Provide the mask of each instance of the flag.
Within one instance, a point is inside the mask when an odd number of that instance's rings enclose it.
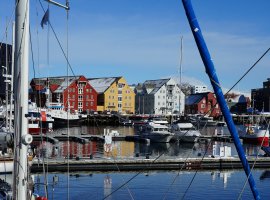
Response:
[[[41,26],[43,29],[44,23],[46,26],[49,20],[49,10],[48,8],[44,15],[41,21]]]

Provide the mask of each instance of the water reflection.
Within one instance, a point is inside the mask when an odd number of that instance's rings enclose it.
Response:
[[[148,144],[124,141],[113,141],[110,145],[109,151],[105,148],[103,143],[94,141],[90,141],[84,144],[76,142],[59,142],[58,144],[54,145],[46,141],[33,143],[32,147],[35,148],[35,153],[38,158],[46,157],[47,158],[61,158],[72,157],[97,158],[112,157],[120,159],[121,158],[132,158],[142,156],[151,155],[151,157],[163,156],[192,157],[210,156],[214,154],[214,148],[218,148],[226,146],[231,148],[231,156],[237,156],[237,153],[233,143],[206,140],[200,143],[152,143]],[[132,127],[91,127],[84,126],[80,127],[72,127],[69,131],[70,134],[96,134],[103,135],[104,131],[104,128],[112,130],[116,130],[122,135],[132,135],[136,134],[136,130]],[[257,156],[255,155],[263,156],[264,152],[258,146],[250,144],[243,144],[244,152],[249,156]],[[68,129],[60,129],[53,133],[56,134],[64,134]],[[208,134],[213,131],[213,127],[208,127]]]
[[[260,179],[260,180],[269,179],[270,179],[270,171],[268,170],[266,170],[261,174]]]
[[[48,187],[49,195],[48,199],[67,199],[67,194],[69,193],[71,199],[156,199],[160,199],[160,197],[164,197],[164,195],[169,188],[170,192],[167,194],[166,199],[180,199],[186,191],[187,186],[191,181],[194,175],[194,171],[183,171],[179,173],[178,171],[145,171],[127,184],[126,186],[119,190],[116,189],[132,177],[138,173],[136,172],[108,172],[104,173],[98,172],[91,174],[83,172],[67,174],[68,173],[53,173],[48,175]],[[246,176],[243,170],[231,170],[221,171],[217,170],[211,171],[199,171],[196,176],[196,178],[187,194],[187,199],[201,199],[205,198],[212,199],[236,199],[243,188],[246,178]],[[270,184],[265,184],[265,181],[269,181],[269,170],[254,170],[253,174],[256,180],[260,179],[261,180],[257,185],[259,191],[264,191],[260,194],[262,199],[269,199],[270,191],[268,188]],[[35,192],[42,196],[45,190],[43,184],[45,179],[43,174],[35,174]],[[242,199],[252,199],[252,193],[248,188],[243,191]],[[172,185],[172,181],[176,178],[176,180]],[[67,186],[69,186],[69,191],[68,190]]]

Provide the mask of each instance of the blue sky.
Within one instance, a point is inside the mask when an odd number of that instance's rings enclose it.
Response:
[[[75,74],[90,77],[124,76],[129,84],[141,82],[149,80],[172,77],[179,78],[180,48],[180,39],[183,35],[183,81],[193,84],[205,84],[211,89],[210,84],[187,21],[181,0],[70,0],[71,9],[69,13],[68,30],[69,59]],[[270,0],[264,0],[256,1],[252,0],[193,0],[192,3],[215,66],[220,81],[223,88],[230,88],[270,46],[270,27],[269,18]],[[36,77],[55,76],[63,76],[67,74],[65,59],[51,31],[48,32],[47,26],[41,30],[40,23],[43,14],[38,0],[31,0],[31,31],[33,43],[36,72]],[[251,88],[261,88],[263,82],[270,78],[270,56],[268,53],[263,60],[245,77],[235,89],[249,94]],[[50,20],[64,48],[67,46],[67,23],[65,10],[50,5]],[[7,20],[12,15],[13,1],[7,0],[0,0],[0,39],[3,40],[3,30]],[[47,38],[49,38],[49,59],[47,59]],[[33,70],[31,70],[30,78],[33,78]],[[47,3],[42,1],[43,6],[47,7]]]

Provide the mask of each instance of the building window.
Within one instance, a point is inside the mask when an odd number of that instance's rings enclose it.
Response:
[[[81,95],[79,95],[78,98],[79,101],[82,101],[83,100],[83,96]]]
[[[93,106],[93,102],[90,102],[90,105]]]
[[[88,107],[88,102],[86,102],[86,106]]]
[[[93,99],[93,95],[91,95],[91,99]]]
[[[201,104],[201,108],[205,108],[205,104]]]
[[[118,97],[118,101],[122,101],[122,97]]]
[[[78,108],[82,108],[83,107],[83,103],[82,102],[78,102]]]
[[[83,93],[83,89],[81,87],[80,89],[79,87],[78,94],[82,94]]]

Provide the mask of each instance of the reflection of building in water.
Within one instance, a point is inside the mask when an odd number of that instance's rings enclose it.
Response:
[[[134,154],[134,146],[135,146],[134,142],[112,142],[110,151],[111,153],[107,156],[120,157],[126,157],[133,156]],[[104,152],[106,152],[106,149],[104,149]]]
[[[51,157],[52,154],[53,144],[52,144],[48,142],[41,142],[38,147],[37,151],[36,152],[36,156],[40,158],[43,158],[41,157],[46,158]]]
[[[68,152],[71,155],[75,156],[84,157],[89,157],[91,153],[92,154],[95,154],[97,151],[97,146],[96,142],[92,142],[93,141],[83,144],[75,142],[69,142],[69,144],[68,146],[68,142],[64,142],[59,145],[62,150],[62,156],[64,156],[64,157],[68,155]]]
[[[105,199],[111,199],[111,196],[108,197],[106,196],[110,195],[112,191],[112,180],[109,175],[106,175],[104,178],[104,197],[106,197],[108,198]]]
[[[224,180],[223,181],[223,187],[224,189],[227,188],[228,178],[230,178],[232,173],[233,172],[225,171],[221,171],[223,172],[217,171],[216,172],[212,172],[211,174],[212,178],[212,182],[215,182],[216,180],[216,178]]]

